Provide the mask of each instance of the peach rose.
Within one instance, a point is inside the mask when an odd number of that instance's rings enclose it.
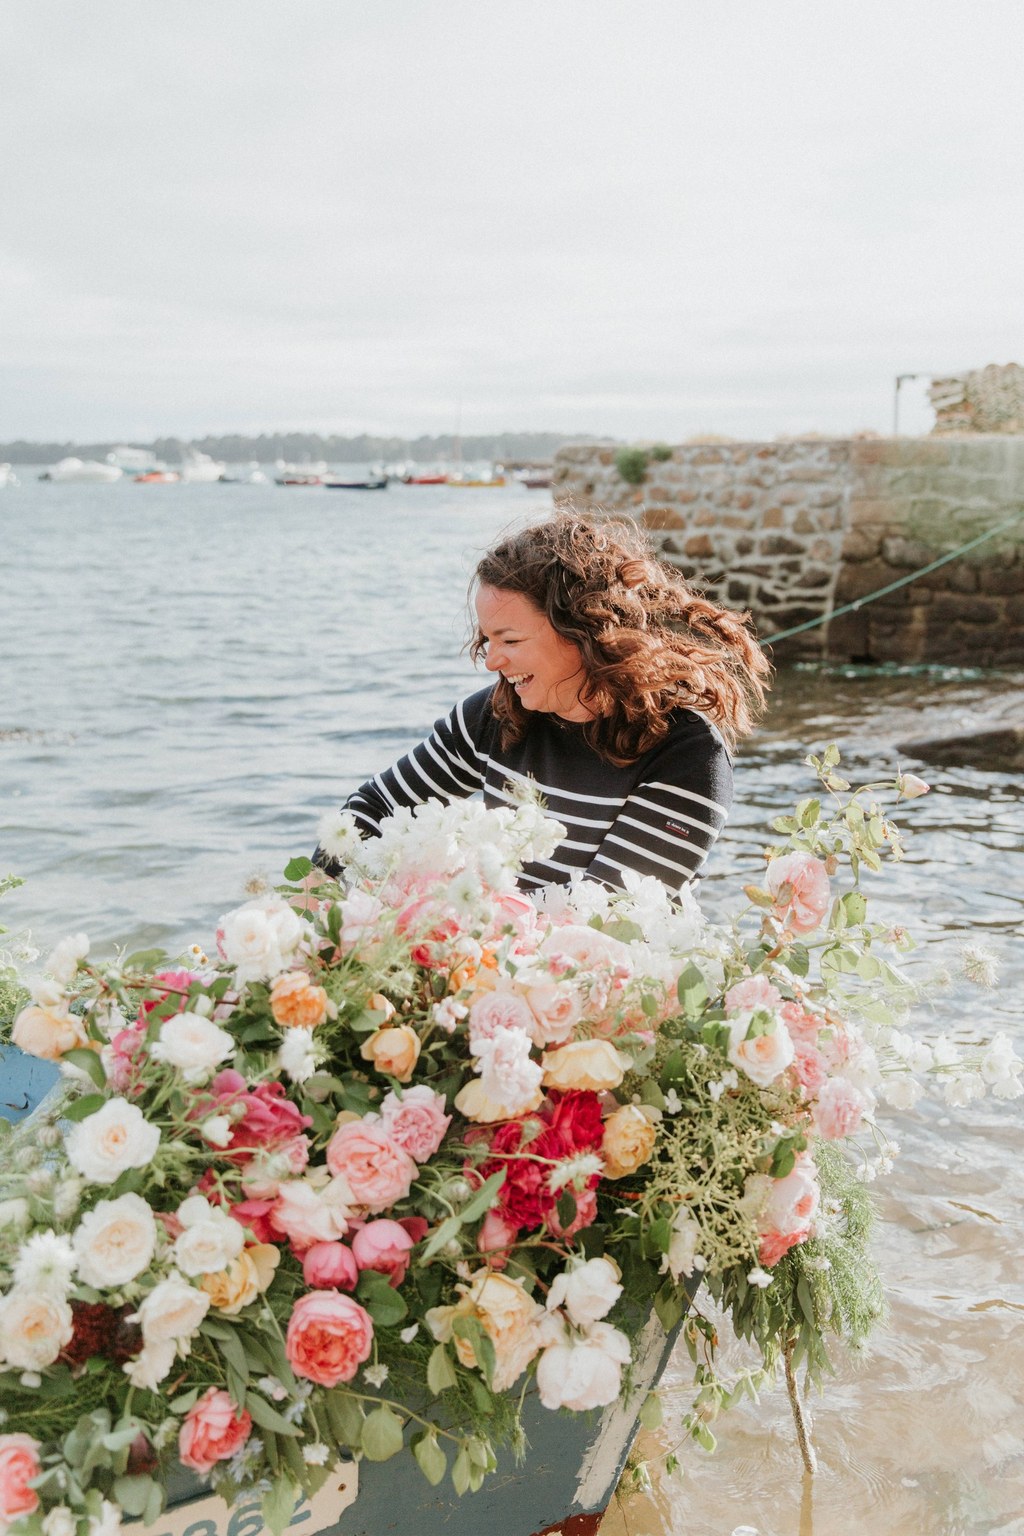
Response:
[[[252,1427],[252,1419],[247,1411],[240,1412],[227,1392],[211,1387],[187,1413],[179,1431],[179,1459],[184,1466],[202,1474],[209,1473],[218,1461],[230,1459],[248,1440]]]
[[[422,1047],[415,1031],[408,1024],[380,1028],[363,1043],[360,1054],[363,1059],[372,1063],[376,1070],[404,1083],[410,1080]]]
[[[621,1083],[625,1074],[627,1061],[609,1040],[595,1039],[571,1042],[557,1049],[545,1052],[543,1059],[544,1074],[543,1081],[545,1087],[567,1090],[611,1091]]]
[[[284,973],[274,981],[270,996],[270,1007],[273,1018],[278,1025],[285,1028],[296,1027],[314,1028],[322,1024],[327,1017],[329,1000],[326,992],[322,987],[313,984],[305,971],[298,970]]]
[[[797,1154],[795,1167],[783,1178],[767,1179],[757,1221],[760,1239],[759,1258],[762,1265],[772,1267],[790,1249],[804,1241],[809,1235],[820,1201],[816,1167],[810,1154]]]
[[[370,1355],[373,1338],[373,1325],[369,1314],[358,1303],[334,1290],[315,1290],[299,1298],[293,1309],[286,1333],[286,1356],[295,1374],[329,1388],[352,1379],[360,1366]]]
[[[828,908],[830,900],[830,884],[824,862],[806,852],[794,852],[771,860],[768,866],[766,877],[767,886],[774,899],[774,909],[777,915],[793,933],[811,932],[819,926]]]
[[[201,1289],[209,1296],[212,1306],[228,1315],[234,1315],[264,1292],[271,1282],[280,1259],[280,1250],[270,1243],[247,1246],[225,1269],[203,1275],[200,1281]]]
[[[417,1164],[387,1133],[382,1126],[371,1121],[357,1120],[343,1125],[334,1133],[326,1149],[327,1164],[332,1174],[346,1181],[354,1202],[375,1214],[386,1211],[408,1193],[417,1172]]]
[[[615,1180],[632,1173],[649,1160],[654,1148],[656,1136],[655,1126],[637,1105],[627,1104],[617,1109],[604,1123],[601,1152],[605,1162],[604,1176]]]
[[[477,1271],[470,1284],[456,1286],[462,1297],[457,1304],[429,1309],[424,1316],[435,1338],[444,1342],[452,1340],[460,1362],[471,1369],[479,1364],[470,1341],[454,1333],[455,1320],[464,1317],[477,1318],[494,1345],[496,1360],[493,1384],[496,1391],[505,1391],[517,1380],[540,1349],[539,1323],[544,1311],[528,1294],[521,1279],[510,1279],[489,1269]]]
[[[540,1106],[544,1094],[539,1087],[527,1101],[507,1102],[490,1098],[480,1078],[474,1076],[459,1091],[454,1100],[455,1107],[466,1119],[479,1124],[489,1124],[509,1119],[519,1115],[529,1113]]]
[[[16,1432],[0,1435],[0,1524],[4,1525],[34,1512],[39,1506],[39,1497],[35,1490],[29,1486],[30,1480],[40,1475],[39,1443],[27,1433]]]
[[[22,1010],[15,1019],[11,1037],[14,1044],[27,1054],[53,1061],[59,1060],[67,1051],[88,1045],[88,1039],[82,1018],[70,1013],[66,1001],[49,1005],[33,1004]]]

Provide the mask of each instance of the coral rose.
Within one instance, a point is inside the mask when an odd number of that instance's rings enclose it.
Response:
[[[369,1314],[358,1303],[334,1290],[316,1290],[298,1298],[289,1321],[286,1337],[286,1356],[296,1375],[330,1388],[353,1378],[359,1367],[370,1355],[373,1338],[373,1325]]]
[[[830,882],[824,863],[819,859],[805,852],[795,852],[770,860],[766,877],[767,886],[774,899],[774,910],[793,933],[811,932],[819,926],[828,908],[830,899]]]
[[[626,1058],[606,1039],[575,1041],[545,1053],[543,1059],[544,1075],[543,1080],[545,1087],[561,1089],[590,1090],[598,1092],[613,1090],[622,1082],[627,1065]]]
[[[332,1173],[346,1181],[354,1202],[375,1214],[386,1211],[408,1193],[417,1172],[415,1161],[388,1135],[382,1126],[371,1121],[357,1120],[342,1125],[334,1134],[326,1149],[327,1164]]]
[[[363,1043],[360,1054],[363,1059],[372,1063],[376,1070],[404,1083],[410,1080],[420,1053],[421,1046],[419,1037],[409,1025],[397,1025],[379,1029]]]
[[[614,1179],[621,1178],[632,1173],[649,1160],[654,1148],[656,1136],[655,1127],[638,1106],[628,1104],[620,1107],[605,1121],[601,1152],[605,1162],[604,1176]]]
[[[820,1192],[815,1164],[809,1154],[798,1154],[794,1168],[784,1178],[768,1179],[757,1220],[760,1239],[758,1260],[766,1267],[772,1267],[791,1248],[803,1242],[809,1235],[820,1201]]]
[[[287,972],[276,978],[271,989],[270,998],[270,1008],[272,1016],[278,1025],[285,1028],[296,1027],[314,1028],[322,1024],[328,1016],[329,1000],[325,989],[312,983],[306,972],[300,970]]]
[[[39,1506],[38,1493],[28,1485],[32,1479],[40,1475],[39,1443],[27,1433],[16,1432],[0,1435],[0,1524],[4,1525],[34,1512]]]
[[[252,1427],[252,1419],[247,1411],[240,1412],[227,1392],[211,1387],[187,1413],[179,1431],[179,1459],[183,1465],[201,1474],[209,1473],[217,1462],[231,1458],[248,1440]]]

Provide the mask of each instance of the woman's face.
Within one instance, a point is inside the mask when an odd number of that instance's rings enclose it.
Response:
[[[513,687],[524,708],[533,711],[552,713],[570,721],[591,720],[593,712],[580,702],[579,693],[587,681],[580,649],[558,633],[534,603],[524,595],[485,585],[479,588],[475,601],[479,629],[487,643],[486,668],[492,672],[499,672]]]

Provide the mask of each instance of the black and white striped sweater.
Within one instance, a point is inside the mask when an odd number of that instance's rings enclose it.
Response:
[[[492,686],[466,698],[435,725],[431,735],[393,765],[359,787],[345,802],[365,836],[378,835],[380,824],[396,807],[411,807],[432,798],[447,801],[480,793],[491,808],[513,802],[508,785],[528,781],[538,790],[550,814],[569,830],[551,859],[525,866],[520,882],[526,889],[567,881],[579,874],[621,887],[625,870],[654,876],[673,890],[695,877],[724,824],[732,799],[732,772],[729,754],[717,730],[699,714],[682,708],[673,713],[668,736],[653,749],[623,768],[599,758],[584,740],[582,726],[542,712],[532,716],[522,742],[503,752],[491,706]],[[333,873],[330,858],[318,848],[314,862]]]

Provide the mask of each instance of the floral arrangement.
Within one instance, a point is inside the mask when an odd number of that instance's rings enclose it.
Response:
[[[971,1051],[917,1040],[903,1026],[913,990],[893,960],[910,937],[869,922],[859,874],[902,852],[875,785],[849,795],[832,748],[813,764],[832,803],[810,798],[777,823],[763,878],[731,925],[711,928],[690,892],[674,900],[656,880],[632,879],[620,893],[586,881],[528,898],[515,885],[522,863],[549,855],[565,832],[533,802],[493,811],[471,802],[395,814],[378,840],[362,842],[349,815],[329,817],[321,840],[346,869],[338,883],[294,859],[280,891],[255,898],[220,920],[214,960],[196,949],[178,964],[153,951],[97,962],[83,934],[65,939],[19,1001],[11,1038],[24,1051],[62,1063],[61,1089],[5,1140],[0,1206],[0,1528],[26,1536],[112,1536],[123,1514],[157,1519],[168,1466],[180,1462],[230,1499],[256,1487],[274,1532],[342,1456],[378,1461],[410,1451],[431,1484],[449,1475],[458,1493],[479,1488],[503,1445],[520,1448],[519,1405],[530,1386],[549,1410],[591,1411],[629,1393],[632,1346],[653,1305],[667,1330],[681,1323],[695,1363],[697,1396],[688,1432],[708,1445],[710,1411],[751,1383],[721,1383],[713,1367],[714,1326],[692,1302],[700,1282],[772,1367],[828,1369],[827,1337],[859,1338],[881,1310],[881,1291],[867,1251],[868,1181],[895,1151],[875,1117],[880,1100],[910,1104],[931,1071],[954,1102],[978,1091],[1017,1097],[1021,1065],[1003,1037]],[[893,787],[906,798],[926,788],[906,774]]]

